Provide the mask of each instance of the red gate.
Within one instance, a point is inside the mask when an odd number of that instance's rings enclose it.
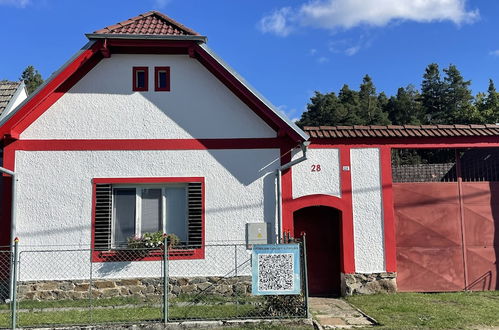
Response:
[[[456,163],[401,166],[393,169],[394,182],[393,187],[396,222],[397,260],[398,268],[397,283],[400,291],[425,291],[494,290],[499,290],[497,256],[499,252],[499,224],[499,188],[496,152],[490,149],[474,149],[460,154]]]

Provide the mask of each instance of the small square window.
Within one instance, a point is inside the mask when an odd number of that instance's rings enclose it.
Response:
[[[155,91],[170,91],[170,67],[155,67]]]
[[[148,67],[133,67],[133,91],[148,91]]]

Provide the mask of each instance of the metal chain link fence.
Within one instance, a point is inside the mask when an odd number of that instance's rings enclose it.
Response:
[[[20,247],[19,252],[13,262],[17,275],[15,307],[9,303],[10,285],[10,265],[16,254],[10,252],[10,247],[0,251],[0,294],[3,302],[0,306],[0,328],[53,326],[60,325],[85,325],[115,323],[159,322],[163,321],[292,318],[307,318],[306,281],[302,281],[303,287],[299,295],[255,296],[251,294],[251,250],[244,244],[207,244],[203,246],[203,257],[189,259],[186,247],[171,249],[165,264],[165,250],[126,249],[109,252],[101,252],[78,248],[46,247]],[[300,272],[305,272],[303,253],[300,259]],[[10,321],[13,309],[16,315],[15,322]],[[168,294],[164,295],[166,285]]]
[[[170,260],[168,269],[169,283],[168,316],[170,321],[199,320],[257,319],[284,318],[307,318],[307,303],[303,287],[300,295],[252,295],[252,265],[251,250],[244,244],[207,244],[205,248],[205,260],[186,262]],[[303,254],[300,258],[300,273],[304,273]],[[301,282],[306,286],[306,281]]]
[[[10,270],[11,272],[12,254],[9,247],[0,247],[0,328],[7,328],[11,326],[11,322],[12,310],[10,295],[11,277]]]

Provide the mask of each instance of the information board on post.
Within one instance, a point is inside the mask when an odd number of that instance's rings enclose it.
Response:
[[[300,244],[280,244],[278,245],[254,245],[252,252],[252,295],[298,295],[301,291],[300,247]]]

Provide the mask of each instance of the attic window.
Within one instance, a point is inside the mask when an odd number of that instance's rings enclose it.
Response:
[[[133,67],[133,91],[148,91],[148,67]]]
[[[170,91],[170,67],[155,67],[155,91]]]

